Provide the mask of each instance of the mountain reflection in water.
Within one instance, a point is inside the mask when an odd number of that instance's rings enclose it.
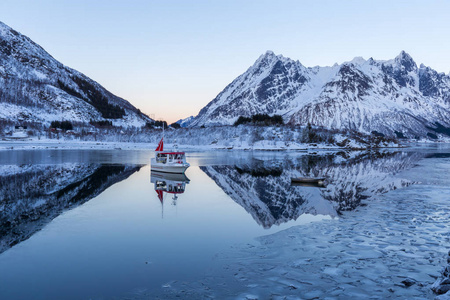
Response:
[[[315,215],[319,214],[324,215],[337,216],[341,211],[352,210],[359,206],[363,200],[388,191],[407,186],[414,183],[394,176],[397,172],[413,167],[416,162],[422,158],[422,154],[407,152],[366,152],[364,153],[353,153],[353,157],[345,153],[335,153],[328,155],[306,155],[294,158],[286,157],[282,159],[264,160],[252,159],[249,164],[236,165],[204,166],[199,168],[205,173],[228,195],[251,215],[257,223],[266,228],[293,220],[306,213]],[[291,186],[292,177],[327,177],[327,188]]]
[[[337,216],[341,211],[352,210],[361,205],[361,201],[375,195],[412,184],[412,182],[396,177],[395,173],[412,167],[424,155],[416,152],[352,153],[352,157],[345,153],[335,153],[327,155],[275,156],[263,159],[236,156],[233,164],[205,166],[199,166],[221,189],[248,212],[259,225],[268,228],[296,219],[303,214]],[[0,165],[0,253],[27,239],[63,212],[86,202],[95,197],[112,185],[127,178],[143,166],[135,164],[102,164],[73,162],[60,164]],[[161,203],[170,195],[175,205],[177,197],[186,192],[186,185],[191,181],[183,174],[168,174],[157,172],[151,172],[150,182],[154,185],[155,196]],[[327,177],[327,184],[326,188],[291,186],[291,177]]]
[[[1,253],[18,243],[27,239],[64,211],[84,203],[95,197],[112,185],[127,178],[142,167],[141,165],[112,165],[94,164],[67,163],[55,165],[0,165],[0,253]]]

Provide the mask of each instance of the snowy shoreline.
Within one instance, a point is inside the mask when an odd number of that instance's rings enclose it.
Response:
[[[47,149],[88,150],[153,150],[157,147],[157,143],[139,142],[120,142],[98,141],[61,140],[47,139],[31,139],[11,140],[4,140],[0,141],[0,151],[11,150],[43,150]],[[358,151],[372,149],[401,148],[409,147],[408,145],[392,144],[383,147],[373,148],[364,148],[359,145],[352,145],[345,147],[341,147],[334,145],[321,144],[311,143],[307,144],[299,143],[292,143],[287,146],[284,142],[279,142],[259,141],[253,145],[233,146],[226,146],[214,144],[210,145],[188,145],[184,144],[178,145],[179,149],[184,150],[206,151],[211,150],[220,150],[273,151],[298,151],[321,150],[329,150],[333,151],[346,150],[351,150]],[[166,149],[172,149],[174,144],[166,143]]]
[[[0,148],[11,147],[42,149],[48,147],[66,149],[112,149],[117,148],[124,149],[155,149],[163,135],[165,138],[165,145],[168,150],[175,143],[183,150],[214,150],[218,149],[259,150],[268,150],[273,151],[288,150],[305,151],[313,149],[342,150],[359,150],[389,148],[403,148],[405,144],[414,143],[418,140],[404,140],[400,141],[391,137],[383,137],[359,133],[354,131],[346,132],[332,131],[324,128],[277,126],[252,126],[241,125],[237,126],[225,126],[188,129],[184,128],[167,130],[164,134],[160,129],[114,131],[103,129],[99,129],[91,134],[83,134],[75,132],[62,132],[54,133],[32,132],[26,137],[2,136],[0,144]]]
[[[47,149],[76,150],[152,150],[156,145],[152,143],[138,143],[116,142],[75,141],[61,140],[39,140],[27,139],[29,140],[5,141],[0,141],[0,151],[9,150],[43,150]]]

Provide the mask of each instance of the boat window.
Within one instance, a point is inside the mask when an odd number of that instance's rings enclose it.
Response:
[[[159,155],[159,158],[157,155],[156,160],[156,162],[159,163],[166,163],[167,157],[162,155]]]
[[[155,183],[157,188],[160,189],[166,189],[166,185],[167,185],[165,181],[158,181]]]

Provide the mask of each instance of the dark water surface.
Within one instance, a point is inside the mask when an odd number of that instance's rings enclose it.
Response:
[[[339,219],[342,214],[368,204],[375,196],[416,185],[416,181],[397,177],[398,172],[413,170],[418,163],[426,159],[449,160],[448,147],[431,145],[426,147],[378,152],[321,153],[317,155],[295,152],[206,152],[188,153],[187,159],[191,164],[184,177],[152,174],[149,165],[151,151],[57,150],[2,151],[0,157],[0,299],[118,299],[143,295],[159,295],[174,282],[195,282],[202,279],[219,252],[225,251],[234,245],[244,244],[259,236],[275,233],[296,225]],[[327,177],[327,187],[291,186],[290,177]]]

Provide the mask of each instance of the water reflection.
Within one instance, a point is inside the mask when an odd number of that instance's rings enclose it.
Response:
[[[341,211],[352,210],[361,205],[361,201],[378,194],[410,185],[412,182],[393,176],[398,172],[412,167],[423,156],[418,153],[398,152],[373,153],[369,152],[348,154],[343,152],[326,155],[305,155],[297,157],[284,157],[280,159],[261,160],[253,158],[247,163],[233,165],[207,166],[200,167],[220,188],[251,215],[257,223],[266,228],[293,220],[306,213],[315,215],[319,214],[324,215],[337,216]],[[292,177],[327,177],[327,186],[321,189],[316,186],[299,186],[291,185]]]
[[[125,179],[140,169],[143,165],[114,165],[66,163],[55,165],[0,165],[0,254],[20,242],[27,239],[60,214],[65,211],[81,204],[95,197],[112,185]]]
[[[291,187],[299,186],[304,187],[310,187],[321,188],[325,188],[326,186],[326,185],[325,181],[318,180],[316,181],[308,182],[308,180],[294,181],[291,178]]]
[[[74,151],[69,163],[49,164],[46,159],[52,152],[42,151],[43,163],[37,157],[34,165],[17,163],[23,159],[0,162],[0,252],[0,267],[0,299],[113,299],[139,298],[135,291],[144,291],[141,298],[165,298],[169,290],[166,286],[188,281],[200,283],[203,277],[211,268],[212,257],[233,245],[246,244],[261,235],[272,234],[290,227],[329,218],[356,207],[368,197],[414,183],[404,179],[398,172],[412,167],[430,152],[416,153],[344,153],[325,155],[310,155],[294,152],[214,152],[194,153],[193,166],[186,171],[191,180],[186,177],[177,178],[164,174],[152,174],[148,165],[141,169],[139,163],[148,164],[150,155],[135,156],[134,152],[120,151],[88,154],[78,161]],[[291,186],[291,177],[325,177],[329,180],[325,188]],[[353,218],[352,226],[364,221],[362,211],[349,214],[343,221]],[[92,202],[67,212],[51,222],[59,214],[94,197]],[[415,172],[406,172],[411,180],[423,180],[424,174],[410,175]],[[299,239],[314,239],[316,233],[306,232]],[[324,228],[330,225],[340,232],[340,223],[326,222]],[[10,247],[26,238],[27,242],[6,251]],[[104,192],[112,184],[126,178],[125,181]],[[446,172],[441,170],[435,174],[431,182]],[[160,199],[164,202],[164,219],[160,218],[162,205]],[[61,155],[61,161],[67,161],[68,152]],[[45,230],[27,239],[45,225]],[[119,160],[128,164],[113,164]],[[347,238],[352,239],[354,235],[351,231]],[[171,205],[174,197],[176,206]],[[226,297],[218,292],[218,297]],[[100,162],[95,164],[96,156]]]
[[[258,224],[265,228],[295,220],[302,214],[337,216],[342,211],[356,209],[363,200],[378,194],[409,185],[413,183],[394,176],[399,171],[410,168],[425,155],[415,152],[357,153],[348,154],[343,152],[326,155],[265,155],[259,159],[246,153],[229,157],[224,165],[199,166],[201,170],[206,174],[233,200],[247,211]],[[0,253],[20,242],[27,239],[60,214],[95,197],[112,185],[127,178],[143,166],[135,164],[109,164],[77,162],[56,164],[22,164],[0,165]],[[156,193],[155,197],[163,204],[167,197],[172,199],[171,204],[176,205],[178,197],[186,192],[186,185],[191,181],[183,174],[172,174],[157,172],[151,172],[150,180]],[[327,177],[327,187],[291,185],[292,177]]]
[[[176,205],[176,201],[179,195],[184,193],[186,188],[186,184],[190,181],[184,173],[179,174],[175,173],[167,173],[155,171],[151,171],[151,176],[150,181],[154,184],[154,188],[162,205],[163,203],[165,194],[171,194],[173,202],[172,204]]]

